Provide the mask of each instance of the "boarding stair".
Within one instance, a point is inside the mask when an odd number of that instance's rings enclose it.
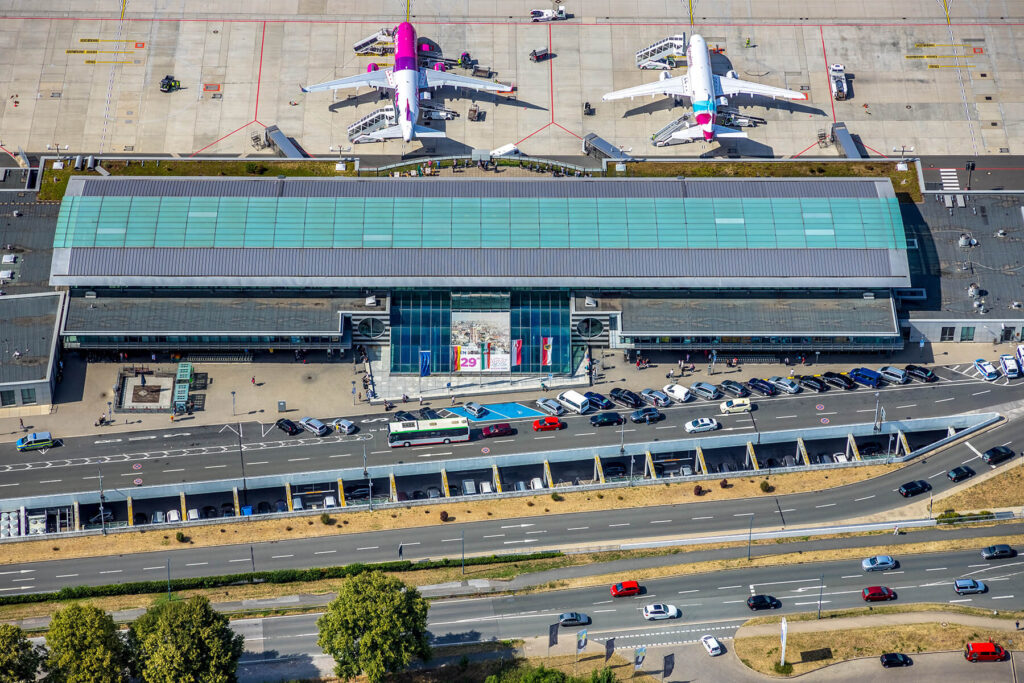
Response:
[[[379,56],[393,54],[395,50],[393,39],[393,29],[381,28],[379,31],[357,42],[353,45],[353,49],[356,55],[365,56]]]
[[[636,66],[641,69],[664,69],[673,68],[684,60],[687,46],[685,34],[670,36],[636,52]]]
[[[690,120],[689,114],[687,114],[671,122],[652,135],[652,144],[657,147],[661,147],[680,143],[684,141],[672,137],[674,133],[688,128],[694,125]]]
[[[394,105],[389,105],[369,113],[348,127],[348,137],[350,142],[354,143],[375,142],[380,141],[368,135],[372,132],[395,125],[397,120]]]

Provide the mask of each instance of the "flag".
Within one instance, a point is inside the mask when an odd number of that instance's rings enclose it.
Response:
[[[554,623],[549,626],[549,641],[548,646],[549,648],[557,645],[558,641],[558,636],[560,624],[558,623]]]
[[[662,679],[666,678],[671,675],[674,670],[674,654],[668,654],[664,656],[663,665],[663,670]]]
[[[480,344],[481,350],[481,370],[489,370],[491,366],[491,343],[482,343]]]
[[[646,647],[640,647],[635,650],[634,655],[634,671],[639,670],[642,666],[645,659],[646,651]]]
[[[430,376],[431,350],[420,350],[420,360],[419,377],[425,377]]]
[[[615,637],[608,639],[605,643],[605,658],[606,662],[611,658],[614,653],[615,647]]]
[[[452,371],[459,371],[461,368],[461,347],[457,345],[452,345]]]
[[[523,339],[517,339],[512,341],[512,351],[511,366],[520,366],[522,363],[522,347]]]
[[[576,646],[577,654],[585,650],[587,645],[587,630],[583,629],[577,633],[577,644]]]
[[[552,337],[542,337],[541,342],[542,349],[541,362],[541,366],[548,366],[552,364]]]

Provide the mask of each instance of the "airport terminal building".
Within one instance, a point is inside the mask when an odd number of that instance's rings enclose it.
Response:
[[[72,177],[63,201],[55,235],[50,284],[70,292],[61,331],[64,348],[197,354],[326,350],[341,355],[358,345],[382,347],[393,373],[495,372],[540,374],[573,372],[593,347],[735,354],[893,351],[903,347],[893,291],[910,286],[906,236],[897,200],[889,179],[510,179],[285,179]]]

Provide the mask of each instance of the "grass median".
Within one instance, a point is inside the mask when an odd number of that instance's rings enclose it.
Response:
[[[791,631],[787,637],[787,662],[792,668],[785,675],[795,676],[841,662],[866,657],[876,657],[887,652],[901,652],[912,657],[915,653],[963,650],[965,642],[992,641],[1006,645],[1007,631],[947,622],[929,622],[897,625],[881,624],[870,627],[807,632]],[[781,675],[776,666],[780,664],[780,639],[778,635],[739,637],[731,643],[735,653],[744,664],[755,671],[772,676]]]
[[[1013,461],[1013,466],[996,475],[951,495],[937,500],[935,506],[936,511],[949,509],[959,511],[975,511],[1024,506],[1024,468],[1019,461]]]
[[[441,511],[448,512],[449,524],[665,505],[679,505],[718,500],[764,497],[823,490],[863,481],[897,469],[901,465],[873,465],[823,471],[777,474],[701,482],[702,494],[696,495],[694,483],[669,483],[585,492],[572,492],[490,500],[453,499],[430,505],[331,513],[326,525],[319,516],[310,516],[181,526],[186,542],[177,541],[175,528],[145,527],[110,534],[23,542],[17,544],[17,552],[0,554],[0,565],[66,559],[276,541],[439,525]],[[772,487],[768,493],[761,491],[760,484],[767,479]]]

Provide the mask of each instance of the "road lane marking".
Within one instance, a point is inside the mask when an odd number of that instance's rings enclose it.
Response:
[[[874,409],[872,409],[868,408],[870,409],[863,409],[855,411],[858,413],[873,412],[876,410]]]
[[[282,559],[294,557],[294,555],[292,554],[286,554],[288,555],[284,555],[272,556],[271,559]]]
[[[743,586],[737,585],[733,585],[729,586],[717,587],[718,590],[731,589],[740,588]]]
[[[486,535],[482,537],[484,538],[492,538],[503,537],[506,535],[504,534],[497,534],[493,535]]]
[[[162,570],[166,568],[165,566],[161,565],[162,566],[148,567],[143,568],[143,571],[154,570]]]
[[[1014,595],[1005,595],[1003,596],[994,596],[989,599],[995,600],[1002,599],[1010,599],[1014,598]]]
[[[987,567],[991,565],[988,564],[974,564],[972,565],[968,565],[968,568]]]
[[[229,563],[244,562],[248,562],[252,559],[250,558],[241,558],[237,559],[233,559],[229,560]]]
[[[590,435],[594,435],[597,433],[595,432],[586,432],[584,433],[580,433],[576,435],[578,436]]]
[[[619,523],[615,524],[610,524],[607,526],[612,527],[619,527],[628,526],[631,524],[629,523]]]
[[[100,571],[99,574],[107,574],[120,573],[124,570],[110,570]]]
[[[254,461],[246,463],[249,465],[256,465],[269,464],[269,462],[267,461]],[[330,456],[333,457],[337,457],[335,456]]]
[[[669,523],[673,520],[653,520],[648,523],[652,524],[656,524]]]
[[[39,482],[40,484],[59,483],[63,480],[44,480]]]
[[[533,438],[536,440],[549,439],[553,439],[557,437],[550,435],[548,436],[537,436]]]
[[[918,405],[916,404],[905,404],[907,405],[897,406],[896,405],[896,409],[903,409],[908,408],[915,407]]]
[[[315,550],[314,555],[319,555],[336,553],[338,551],[334,550],[327,550],[325,551],[316,551]]]
[[[945,471],[941,471],[929,476],[928,479],[931,479],[942,475],[947,473]]]
[[[177,469],[171,469],[163,470],[164,473],[177,472],[185,471],[185,469],[184,468],[181,468]],[[252,464],[254,463],[249,463]]]
[[[723,601],[722,605],[723,604],[734,604],[747,602],[744,600],[731,600],[729,601]]]
[[[814,506],[817,508],[824,508],[834,506],[838,504],[836,503],[828,503],[830,504],[825,504]]]
[[[501,443],[512,442],[515,440],[513,439],[502,439],[500,440],[494,440],[493,443]]]
[[[692,589],[690,590],[678,591],[679,594],[684,594],[696,592],[699,592],[699,589]]]
[[[690,518],[695,521],[698,520],[713,519],[713,516],[701,516],[703,517],[698,517]]]
[[[537,530],[535,531],[531,531],[525,533],[528,534],[526,535],[547,533],[547,530]]]
[[[205,466],[205,469],[226,468],[227,466],[228,465],[217,465]]]
[[[972,396],[976,396],[989,393],[991,392],[991,389],[987,390],[981,391],[980,392],[976,392],[971,394]]]
[[[588,527],[570,527],[572,528],[567,528],[567,531],[584,530],[586,530],[590,528]]]
[[[288,459],[288,462],[293,462],[306,461],[311,459],[308,457],[301,457],[299,458],[292,458]]]
[[[859,498],[855,499],[854,502],[858,502],[870,499],[875,497],[876,494],[872,494],[872,495]]]
[[[776,419],[790,419],[795,418],[798,416],[796,415],[789,415],[785,416],[776,416],[775,420]]]
[[[756,513],[750,512],[747,512],[743,513],[736,513],[732,516],[752,516]]]
[[[56,578],[69,578],[76,577],[79,575],[77,574],[67,574],[63,575],[56,575],[55,579]]]
[[[840,577],[844,579],[855,578],[859,578],[862,576],[859,574],[857,575],[847,575]]]
[[[944,571],[948,569],[945,567],[941,567],[939,568],[930,568],[924,570],[926,571]]]
[[[827,604],[832,601],[827,600],[818,601],[806,602],[797,602],[793,604],[796,606],[810,605],[823,604]]]
[[[608,604],[613,602],[613,600],[604,600],[606,601],[602,601],[591,603],[594,605],[604,604]]]
[[[955,599],[953,600],[949,600],[950,603],[957,603],[970,602],[973,600],[971,599]]]
[[[198,562],[196,563],[186,563],[185,567],[196,566],[202,566],[210,564],[207,562]]]
[[[617,610],[613,609],[603,609],[601,610],[593,610],[594,613],[603,613],[614,612]]]
[[[955,399],[955,397],[948,397],[950,398],[940,399],[933,402],[937,403],[942,402],[951,401]]]

